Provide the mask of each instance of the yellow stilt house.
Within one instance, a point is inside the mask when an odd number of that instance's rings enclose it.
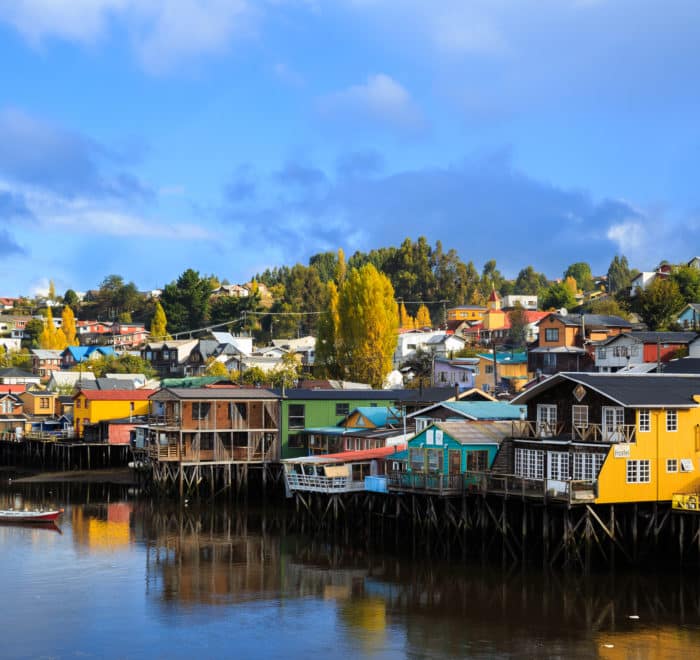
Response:
[[[599,503],[670,502],[676,493],[692,492],[700,481],[700,378],[692,375],[560,373],[527,390],[513,400],[513,404],[528,405],[526,418],[513,423],[513,436],[502,444],[487,487],[492,492],[520,493],[527,498],[565,501],[570,504]]]
[[[73,411],[75,432],[78,437],[83,437],[85,425],[92,424],[105,420],[126,418],[147,415],[150,410],[149,398],[155,391],[150,389],[122,390],[86,390],[78,390],[74,397],[74,406]]]

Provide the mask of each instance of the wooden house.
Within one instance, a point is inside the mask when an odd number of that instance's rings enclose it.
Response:
[[[31,416],[54,416],[56,411],[56,393],[45,390],[29,389],[18,396],[22,399],[24,413]]]
[[[488,492],[575,504],[588,503],[622,503],[671,501],[673,494],[694,487],[700,467],[700,380],[691,375],[560,373],[530,388],[514,399],[513,403],[528,406],[527,419],[513,422],[512,437],[502,443],[487,485]]]
[[[455,495],[479,484],[483,474],[490,468],[502,440],[511,434],[511,421],[485,421],[481,422],[459,421],[435,422],[408,441],[407,450],[391,457],[391,469],[387,478],[389,491],[423,493],[443,495]]]
[[[271,391],[263,389],[240,389],[235,387],[215,388],[164,388],[149,396],[152,403],[161,405],[162,415],[151,418],[149,442],[152,458],[162,462],[266,463],[280,461],[279,425],[279,396]]]
[[[149,397],[154,390],[140,389],[111,389],[107,390],[81,389],[73,396],[74,402],[73,417],[76,436],[83,437],[87,425],[92,425],[105,420],[126,418],[146,415],[150,412]]]

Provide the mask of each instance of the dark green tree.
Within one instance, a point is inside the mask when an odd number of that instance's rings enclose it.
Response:
[[[548,288],[548,280],[544,274],[536,272],[533,266],[529,265],[521,270],[517,275],[514,286],[514,293],[521,295],[537,295],[543,289]]]
[[[211,289],[209,279],[201,277],[198,271],[186,269],[177,280],[165,286],[162,293],[160,301],[168,320],[168,328],[171,335],[183,331],[199,329],[206,325],[209,318],[209,312]]]
[[[700,269],[696,268],[692,266],[682,265],[672,271],[671,278],[677,285],[685,303],[693,303],[700,302]]]
[[[614,294],[630,286],[632,275],[630,270],[628,261],[626,256],[622,256],[616,255],[611,262],[607,272],[607,288],[609,293]]]
[[[564,280],[568,277],[573,277],[575,280],[580,290],[584,292],[592,290],[594,286],[590,265],[585,262],[577,262],[570,265],[564,273]]]
[[[562,282],[553,284],[544,291],[540,301],[540,305],[543,310],[566,308],[567,310],[575,306],[575,299],[570,289]]]

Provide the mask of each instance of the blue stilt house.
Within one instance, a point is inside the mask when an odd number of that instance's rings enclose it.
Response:
[[[389,491],[397,492],[428,493],[442,495],[455,495],[479,484],[482,474],[490,469],[502,440],[512,434],[511,421],[445,421],[433,423],[408,441],[407,449],[390,457],[389,471],[387,479]]]

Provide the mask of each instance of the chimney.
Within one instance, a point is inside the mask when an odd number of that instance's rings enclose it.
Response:
[[[459,385],[456,381],[454,386],[455,390],[455,401],[458,401],[459,399]]]

